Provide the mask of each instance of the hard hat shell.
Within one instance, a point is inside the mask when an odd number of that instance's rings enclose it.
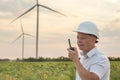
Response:
[[[99,37],[99,31],[96,25],[97,24],[93,24],[95,23],[88,21],[86,21],[80,24],[75,32],[79,32],[87,34],[90,34],[96,36],[98,39]]]

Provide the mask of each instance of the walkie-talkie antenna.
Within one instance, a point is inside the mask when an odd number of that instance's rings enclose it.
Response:
[[[70,39],[68,39],[69,47],[71,50],[75,50],[74,49],[71,45]]]
[[[72,48],[71,45],[70,39],[68,39],[69,46],[70,50]]]

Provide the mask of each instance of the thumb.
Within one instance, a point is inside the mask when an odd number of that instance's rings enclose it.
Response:
[[[78,55],[78,52],[76,47],[74,47],[73,46],[75,55]]]
[[[75,47],[73,47],[75,52],[77,52],[77,48]]]

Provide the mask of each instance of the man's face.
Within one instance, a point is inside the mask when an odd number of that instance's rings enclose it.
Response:
[[[94,46],[96,39],[96,38],[87,34],[82,33],[78,32],[77,35],[77,44],[80,50],[86,51],[91,49],[93,46],[94,48]]]

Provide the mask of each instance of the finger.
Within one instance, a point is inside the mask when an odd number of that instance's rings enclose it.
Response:
[[[67,51],[72,52],[74,50],[72,50],[69,48],[68,47]]]
[[[70,48],[67,48],[67,50],[68,52]]]
[[[73,56],[73,54],[72,53],[68,53],[69,58],[72,58]]]
[[[75,53],[77,53],[77,49],[78,48],[74,47],[73,46]]]
[[[77,48],[75,47],[73,47],[76,52]]]

